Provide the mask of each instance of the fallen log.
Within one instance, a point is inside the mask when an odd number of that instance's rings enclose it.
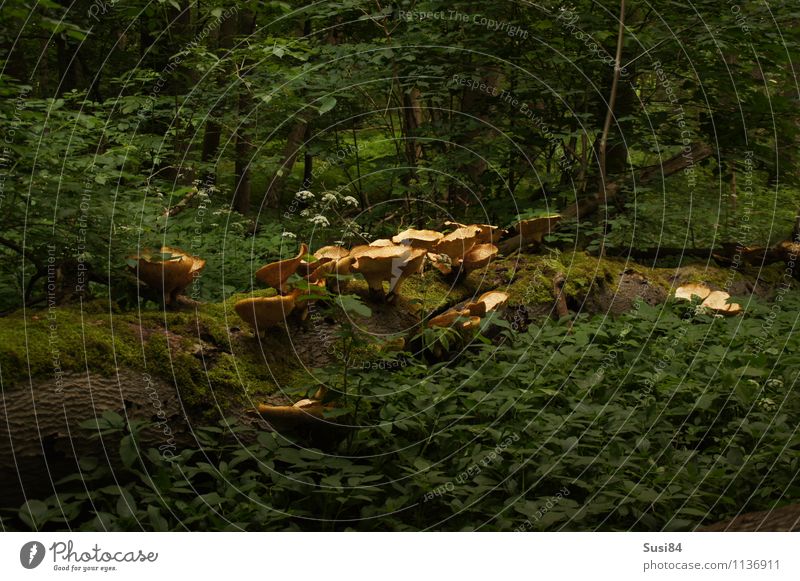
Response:
[[[697,529],[703,532],[791,532],[800,531],[800,503],[770,510],[742,514],[727,520]]]
[[[711,156],[714,152],[713,148],[703,143],[692,144],[689,151],[680,153],[662,163],[647,167],[640,170],[633,183],[639,185],[645,185],[654,181],[660,177],[664,178],[686,169]],[[609,204],[615,200],[625,182],[615,181],[606,184],[604,189],[587,198],[577,201],[563,210],[560,214],[565,218],[576,218],[580,220],[587,218],[603,205]]]

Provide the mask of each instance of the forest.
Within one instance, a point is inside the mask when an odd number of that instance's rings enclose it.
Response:
[[[599,531],[800,530],[800,331],[800,83],[800,8],[791,0],[594,1],[290,0],[155,0],[7,0],[0,5],[0,520],[3,531]]]

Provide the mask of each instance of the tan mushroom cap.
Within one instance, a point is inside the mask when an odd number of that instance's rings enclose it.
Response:
[[[676,289],[675,294],[675,299],[691,300],[694,295],[702,299],[701,307],[707,308],[719,314],[727,316],[737,315],[742,312],[742,306],[736,303],[728,303],[731,297],[727,292],[721,291],[713,291],[704,285],[700,284],[689,284]]]
[[[561,221],[562,217],[557,214],[525,220],[517,222],[516,229],[526,243],[541,243],[544,236],[550,233],[555,226]]]
[[[502,235],[503,230],[497,226],[489,224],[475,224],[467,225],[456,222],[448,221],[443,224],[446,226],[454,226],[457,228],[477,228],[480,230],[477,235],[478,243],[494,243],[498,241]]]
[[[467,307],[461,310],[451,309],[429,320],[428,327],[451,327],[460,318],[467,319],[459,324],[460,328],[466,330],[472,329],[478,327],[481,321],[481,316],[472,315]]]
[[[435,244],[445,236],[442,233],[431,230],[424,230],[408,229],[392,237],[392,243],[407,245],[416,248],[423,248],[427,250],[432,249]]]
[[[355,258],[364,253],[372,251],[376,247],[367,245],[357,245],[350,249],[349,255]]]
[[[297,297],[301,294],[300,289],[296,289],[290,294],[285,296],[261,297],[255,297],[243,299],[235,303],[234,309],[240,318],[258,332],[275,326],[285,321],[287,316],[294,310]]]
[[[374,291],[383,291],[382,281],[390,281],[390,292],[397,292],[402,281],[409,275],[418,270],[421,263],[424,259],[426,253],[425,249],[416,249],[405,246],[385,246],[383,247],[372,247],[357,254],[355,263],[350,267],[352,271],[362,274],[367,281],[370,289]]]
[[[298,428],[315,423],[322,420],[324,409],[332,407],[327,405],[323,405],[321,401],[314,399],[303,399],[290,406],[288,405],[277,406],[264,404],[259,404],[257,410],[260,415],[277,429],[289,429]]]
[[[262,267],[255,273],[255,277],[260,281],[268,286],[278,289],[282,292],[286,291],[285,284],[288,278],[297,271],[303,259],[308,253],[308,247],[304,242],[301,246],[297,256],[269,264]]]
[[[441,238],[433,247],[433,252],[449,256],[453,262],[461,260],[476,244],[480,228],[473,226],[466,226],[457,229]]]
[[[316,258],[312,261],[307,261],[305,260],[301,261],[296,272],[303,277],[307,277],[326,263],[333,262],[334,259],[325,257],[327,258],[316,259]]]
[[[333,245],[325,246],[317,250],[313,255],[318,259],[329,258],[336,260],[338,260],[348,255],[351,252],[347,249],[340,246]]]
[[[478,302],[486,304],[487,312],[493,312],[505,306],[510,298],[508,293],[501,291],[488,291],[479,297]]]
[[[369,243],[368,247],[383,247],[394,246],[395,243],[391,240],[387,239],[377,239]]]
[[[339,246],[325,246],[316,251],[313,255],[314,259],[310,261],[302,260],[299,265],[297,272],[304,276],[309,276],[324,263],[337,260],[341,257],[349,255],[349,250]]]
[[[464,270],[468,272],[482,268],[486,266],[495,258],[499,251],[495,245],[490,243],[478,244],[474,246],[464,255],[462,263]]]
[[[451,309],[439,315],[430,319],[428,322],[428,327],[450,327],[460,317],[469,317],[471,313],[466,309],[459,310]]]
[[[331,258],[326,258],[317,262],[317,266],[307,277],[310,282],[314,283],[320,281],[324,282],[328,274],[330,274],[336,269],[337,261]]]
[[[466,308],[472,316],[484,316],[489,313],[496,311],[505,306],[510,297],[510,294],[500,291],[489,291],[480,296],[477,300],[469,304]]]
[[[704,285],[700,284],[688,284],[677,288],[675,292],[675,298],[678,299],[691,300],[693,295],[702,299],[706,299],[712,292],[712,290]]]
[[[721,291],[713,291],[703,302],[701,306],[708,308],[720,314],[727,316],[731,316],[736,315],[742,312],[742,307],[737,303],[728,303],[731,297],[728,293]]]
[[[165,304],[169,304],[190,285],[194,278],[195,273],[201,272],[207,261],[191,255],[177,248],[164,246],[160,250],[161,255],[171,255],[163,260],[153,260],[154,256],[151,251],[146,251],[141,255],[131,258],[137,261],[137,275],[139,279],[152,289],[163,293]]]
[[[351,268],[357,257],[349,256],[345,256],[337,261],[333,272],[338,275],[347,275],[351,274]]]
[[[480,316],[469,316],[468,320],[461,324],[462,328],[466,330],[475,328],[479,327],[482,319]]]

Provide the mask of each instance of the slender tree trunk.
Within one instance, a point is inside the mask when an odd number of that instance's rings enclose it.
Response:
[[[201,160],[202,164],[208,164],[215,160],[219,147],[222,133],[222,129],[219,119],[223,114],[225,109],[224,102],[218,101],[208,114],[203,139],[201,154]],[[233,18],[227,18],[219,22],[217,34],[217,54],[220,59],[226,58],[226,53],[232,48],[237,26],[237,20]],[[213,184],[217,182],[216,163],[213,169],[205,169],[202,181],[207,184]]]
[[[614,109],[617,95],[620,72],[622,52],[624,37],[625,0],[620,0],[620,4],[619,25],[613,78],[603,130],[600,140],[599,149],[600,182],[599,187],[604,193],[607,180],[606,163],[607,151],[607,142],[612,120],[614,116]]]
[[[308,119],[302,116],[298,116],[288,133],[280,164],[269,182],[264,196],[267,207],[276,208],[280,205],[281,194],[287,177],[291,174],[298,155],[304,143],[311,139],[311,130]],[[310,188],[313,180],[311,173],[308,152],[305,156],[304,178],[303,183],[305,188]],[[312,33],[311,21],[306,19],[301,30],[297,31],[298,38],[309,37]],[[326,44],[336,44],[336,36],[332,29],[326,37]]]
[[[235,181],[233,203],[233,208],[241,214],[245,214],[249,212],[251,200],[251,172],[250,168],[253,148],[247,131],[252,105],[252,100],[247,86],[240,80],[238,92],[238,114],[239,122],[237,126],[235,140]],[[248,36],[252,34],[255,28],[255,14],[248,10],[243,10],[239,16],[239,31],[241,36]],[[245,76],[248,65],[245,61],[239,76]]]
[[[268,185],[265,197],[265,202],[268,207],[275,208],[279,206],[280,200],[280,194],[286,179],[291,173],[298,155],[303,145],[308,129],[307,121],[303,118],[299,118],[290,129],[279,166]]]

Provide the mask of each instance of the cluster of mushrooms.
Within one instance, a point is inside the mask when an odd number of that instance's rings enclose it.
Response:
[[[176,248],[163,246],[158,253],[147,250],[136,256],[129,258],[130,264],[135,268],[138,278],[150,288],[162,294],[165,305],[171,305],[177,302],[179,295],[183,295],[188,287],[199,274],[205,266],[206,261]]]
[[[447,233],[430,230],[407,229],[390,239],[378,239],[366,245],[359,245],[348,249],[341,246],[323,246],[310,255],[306,244],[302,244],[296,256],[263,266],[254,274],[259,281],[281,293],[272,297],[254,297],[240,300],[233,306],[238,315],[259,333],[282,323],[291,312],[299,310],[304,319],[315,296],[314,287],[341,293],[346,284],[344,277],[359,273],[367,283],[371,300],[392,302],[400,292],[403,282],[413,275],[423,272],[426,264],[430,264],[445,276],[457,278],[486,267],[500,252],[497,243],[509,233],[493,225],[446,222],[445,226],[452,230]],[[549,216],[519,222],[510,235],[517,245],[538,244],[557,222],[559,216]],[[479,314],[485,301],[481,298],[471,307],[470,316],[473,321],[507,301],[507,294],[505,300],[486,299],[492,307]],[[442,326],[448,319],[452,323],[457,317],[448,312],[430,321],[430,326]],[[304,282],[293,287],[288,281],[296,273]]]
[[[389,239],[382,239],[348,249],[340,246],[323,246],[310,255],[307,244],[301,244],[297,256],[265,265],[255,272],[255,276],[261,283],[276,290],[275,296],[245,298],[236,302],[233,310],[258,334],[278,325],[295,311],[304,319],[308,312],[308,305],[317,298],[324,288],[333,292],[343,292],[348,275],[359,274],[366,280],[371,300],[392,302],[400,292],[403,282],[413,275],[424,272],[426,263],[453,280],[488,266],[500,252],[506,253],[530,244],[539,244],[559,220],[558,215],[520,221],[510,232],[491,225],[445,222],[448,232],[408,229]],[[163,292],[165,305],[173,304],[204,267],[205,261],[174,248],[162,247],[160,255],[148,252],[133,258],[138,278],[151,288]],[[498,311],[508,302],[509,294],[499,291],[490,291],[473,300],[431,318],[426,325],[431,328],[453,328],[462,333],[474,331],[487,314]],[[258,405],[258,413],[276,429],[295,429],[323,421],[323,411],[331,404],[323,403],[327,390],[323,387],[311,398],[303,399],[290,406]]]
[[[731,303],[729,293],[722,291],[715,291],[702,284],[689,284],[677,288],[675,292],[675,298],[681,300],[690,301],[696,297],[701,300],[700,307],[719,315],[728,316],[736,315],[742,313],[742,307],[737,303]]]
[[[359,274],[366,280],[371,300],[392,302],[399,293],[403,282],[413,275],[422,273],[428,264],[452,281],[486,267],[500,254],[507,254],[529,245],[538,245],[560,220],[559,215],[520,221],[509,232],[492,225],[446,222],[447,233],[430,230],[407,229],[390,239],[382,239],[348,249],[341,246],[325,246],[310,255],[307,244],[301,244],[296,256],[262,266],[254,275],[261,283],[276,290],[275,296],[245,298],[236,302],[234,308],[239,317],[259,333],[283,323],[292,312],[299,312],[301,319],[306,317],[309,305],[325,290],[342,293],[349,275]],[[164,246],[159,253],[147,252],[130,258],[139,279],[151,288],[162,293],[165,305],[174,304],[204,267],[206,262],[179,249]],[[476,330],[484,317],[503,308],[510,297],[503,291],[490,291],[469,302],[463,303],[429,319],[428,328],[449,328],[464,333]],[[323,386],[310,398],[303,399],[290,406],[258,405],[258,413],[277,430],[291,430],[326,422],[322,413],[332,405],[325,402],[327,389]],[[730,296],[722,291],[713,291],[700,283],[677,288],[675,298],[689,300],[696,296],[702,300],[701,306],[721,315],[734,315],[741,312],[741,305],[729,302]]]

